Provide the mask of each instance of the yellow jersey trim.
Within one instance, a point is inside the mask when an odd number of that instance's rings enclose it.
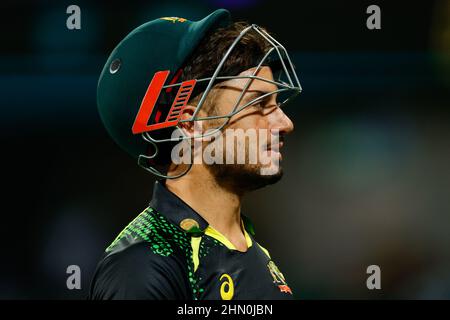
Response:
[[[201,237],[191,237],[192,256],[194,267],[194,272],[196,271],[199,265],[199,248],[201,240]]]
[[[205,230],[205,234],[219,241],[227,247],[228,249],[233,250],[237,250],[237,248],[222,234],[211,226],[209,225]],[[242,219],[241,221],[247,246],[249,248],[253,245],[252,240],[250,236],[247,232],[243,224]]]
[[[271,257],[268,251],[268,250],[263,247],[258,243],[259,246],[262,250],[268,257],[270,260],[271,258]]]

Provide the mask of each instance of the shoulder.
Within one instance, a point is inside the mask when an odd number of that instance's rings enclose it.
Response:
[[[263,252],[266,257],[270,260],[271,258],[271,256],[268,250],[260,244],[258,242],[254,241],[256,244],[257,248]]]
[[[113,299],[189,299],[189,289],[187,281],[186,269],[182,258],[176,254],[168,256],[162,256],[157,254],[152,251],[149,243],[143,242],[139,242],[129,246],[123,250],[106,255],[99,263],[91,286],[90,298],[106,300]]]
[[[90,295],[90,299],[190,299],[190,290],[188,278],[188,267],[190,255],[188,253],[187,240],[182,233],[176,234],[176,230],[171,230],[172,226],[156,213],[147,209],[128,225],[107,249],[104,256],[98,265],[92,282]]]

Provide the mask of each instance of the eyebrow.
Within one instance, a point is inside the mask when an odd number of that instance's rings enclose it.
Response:
[[[251,90],[246,92],[244,100],[249,102],[250,101],[256,98],[266,94],[270,93],[270,91],[254,90]]]

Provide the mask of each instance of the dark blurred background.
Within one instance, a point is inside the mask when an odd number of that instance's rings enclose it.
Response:
[[[285,176],[281,182],[252,194],[245,203],[244,211],[254,222],[258,241],[268,248],[299,299],[362,298],[366,299],[427,298],[450,298],[450,89],[450,1],[301,1],[271,0],[204,0],[200,1],[69,1],[1,1],[0,105],[2,208],[2,233],[0,261],[0,299],[82,299],[86,297],[91,277],[103,250],[126,224],[146,207],[151,195],[154,178],[141,169],[113,143],[102,126],[96,108],[96,82],[109,53],[126,34],[141,23],[163,16],[178,16],[196,20],[221,7],[229,8],[235,20],[246,20],[266,27],[290,50],[305,92],[286,111],[295,121],[296,131],[287,140],[284,159]],[[66,268],[74,263],[82,269],[82,290],[66,289]],[[66,28],[66,8],[72,4],[80,5],[82,30],[72,31]],[[381,266],[381,290],[366,289],[366,267],[373,264]],[[381,30],[368,30],[366,9],[372,3],[381,7]]]

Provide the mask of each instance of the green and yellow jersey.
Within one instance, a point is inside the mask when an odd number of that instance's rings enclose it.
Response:
[[[292,299],[292,293],[284,277],[271,258],[269,252],[257,243],[254,238],[254,229],[249,219],[242,215],[242,224],[248,248],[245,252],[238,251],[228,239],[209,225],[202,217],[168,189],[160,182],[156,182],[152,200],[149,206],[128,225],[107,249],[95,272],[90,291],[90,299],[168,299],[191,300],[274,299]]]

